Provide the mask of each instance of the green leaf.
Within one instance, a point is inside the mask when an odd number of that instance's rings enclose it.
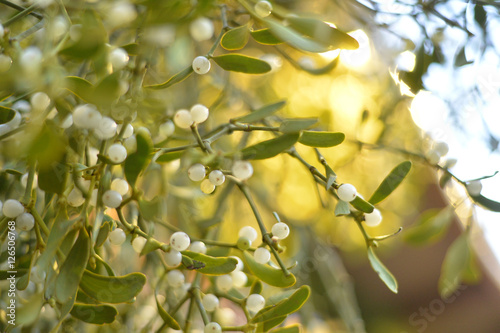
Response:
[[[161,155],[157,158],[155,162],[160,163],[164,163],[171,162],[171,161],[179,159],[185,153],[182,151],[176,151],[178,152],[173,152],[165,153]]]
[[[439,290],[442,297],[448,297],[457,289],[468,266],[471,254],[468,242],[468,233],[464,232],[452,243],[448,249],[441,269],[441,273],[439,281]]]
[[[471,196],[471,197],[474,201],[476,203],[488,210],[495,212],[500,212],[500,202],[494,201],[485,197],[481,195],[476,195],[478,196]]]
[[[105,48],[105,44],[108,40],[108,36],[105,28],[101,20],[95,12],[94,10],[86,10],[81,16],[80,20],[81,24],[81,29],[76,40],[69,40],[64,48],[59,53],[66,56],[80,60],[86,60],[99,54]]]
[[[319,120],[316,118],[301,118],[297,119],[289,119],[282,122],[280,126],[280,132],[285,133],[297,133],[301,131],[305,130],[316,124]]]
[[[55,291],[56,298],[62,303],[64,303],[71,299],[76,297],[78,286],[85,270],[90,254],[90,239],[85,228],[81,228],[77,239],[66,258],[61,267],[59,275],[57,277]]]
[[[16,278],[17,278],[24,276],[27,272],[28,274],[28,269],[24,268],[17,268],[16,266]],[[11,273],[8,272],[10,271],[4,270],[0,270],[0,280],[5,280],[10,277],[11,277]]]
[[[114,103],[119,98],[120,94],[120,80],[119,80],[121,73],[118,71],[107,76],[100,82],[96,86],[93,93],[93,104],[98,105],[108,106]]]
[[[242,48],[247,44],[249,37],[248,25],[243,25],[236,28],[230,30],[226,32],[223,36],[221,40],[221,46],[227,50],[238,50]]]
[[[54,128],[47,123],[29,146],[27,153],[29,157],[37,160],[39,169],[40,170],[51,168],[61,168],[58,162],[62,160],[64,155],[66,152],[66,146],[67,138],[60,133],[59,129]]]
[[[241,151],[243,159],[255,159],[253,160],[265,159],[273,157],[292,147],[297,141],[299,137],[298,133],[293,134],[285,134],[273,139],[267,140],[245,148]]]
[[[63,193],[66,187],[66,182],[68,170],[66,163],[66,154],[63,154],[59,160],[54,162],[49,166],[39,168],[38,177],[38,187],[46,192],[51,193],[56,193],[60,195]]]
[[[134,188],[138,177],[143,170],[147,165],[149,161],[151,150],[152,152],[152,144],[149,138],[139,132],[136,136],[137,144],[137,151],[126,158],[124,166],[124,171],[126,179],[132,188]]]
[[[301,331],[300,325],[298,324],[294,324],[296,325],[293,325],[276,329],[271,332],[273,333],[300,333]]]
[[[254,30],[250,32],[251,35],[253,39],[257,42],[261,44],[268,45],[275,45],[282,44],[283,42],[272,34],[270,30],[271,29],[265,28],[267,29]]]
[[[124,49],[129,55],[130,56],[136,56],[140,53],[139,52],[140,47],[138,43],[128,43],[130,44],[122,45],[121,48]]]
[[[118,313],[115,307],[108,305],[99,304],[95,305],[75,303],[70,313],[74,317],[84,322],[99,325],[113,323]]]
[[[148,254],[160,248],[161,248],[162,244],[158,241],[155,239],[151,237],[149,237],[146,242],[143,248],[140,253],[141,256]]]
[[[229,71],[240,72],[250,74],[261,74],[269,72],[271,70],[271,66],[265,61],[239,54],[227,54],[211,58],[224,70]]]
[[[99,247],[102,246],[108,237],[109,234],[111,230],[111,223],[107,221],[101,225],[98,235],[96,239],[95,247]]]
[[[197,273],[198,272],[208,275],[222,275],[227,274],[233,271],[236,267],[238,262],[235,258],[223,257],[213,257],[199,253],[188,251],[183,251],[182,254],[186,256],[195,261],[203,263],[205,267],[197,269]]]
[[[122,276],[105,276],[96,274],[89,271],[86,269],[80,282],[80,288],[89,296],[98,301],[106,303],[121,303],[131,301],[143,288],[146,282],[146,276],[141,273],[132,273]]]
[[[256,279],[255,280],[252,284],[249,294],[259,294],[262,292],[263,288],[262,282],[260,280]]]
[[[162,208],[161,202],[159,198],[155,197],[150,201],[148,201],[140,199],[139,202],[139,210],[143,218],[146,220],[152,221],[160,217],[160,215]]]
[[[278,303],[274,305],[268,306],[259,311],[252,319],[251,322],[254,323],[264,322],[274,318],[279,317],[286,316],[300,309],[310,296],[311,290],[309,286],[305,285],[299,288],[289,297],[282,300]]]
[[[406,231],[404,238],[408,243],[415,245],[421,245],[437,241],[443,236],[450,226],[453,219],[453,211],[450,207],[442,209],[430,209],[424,212],[419,218],[416,226]]]
[[[349,35],[339,30],[320,20],[312,18],[295,17],[291,16],[286,18],[290,27],[296,31],[327,47],[330,50],[341,48],[340,49],[354,50],[360,47],[358,41]]]
[[[283,270],[275,268],[268,265],[261,264],[256,262],[252,255],[245,251],[243,251],[244,259],[246,266],[255,276],[264,282],[272,286],[284,288],[293,286],[297,282],[295,277],[292,273],[288,277],[284,275]]]
[[[160,316],[163,320],[166,326],[171,328],[175,330],[181,330],[180,326],[174,318],[168,314],[158,301],[157,295],[155,295],[156,304],[157,306],[158,312]]]
[[[259,333],[263,332],[267,332],[273,328],[281,324],[286,320],[287,316],[280,316],[282,317],[277,317],[264,322],[262,322],[257,325],[257,330],[255,331]]]
[[[191,65],[173,76],[165,82],[160,84],[145,86],[145,88],[155,89],[153,90],[165,89],[182,81],[192,74],[193,73],[193,69]]]
[[[348,215],[350,214],[350,210],[349,205],[348,203],[341,200],[338,200],[338,201],[335,208],[335,216],[339,216]]]
[[[332,147],[340,144],[344,141],[345,137],[344,133],[325,132],[307,131],[303,131],[298,141],[302,144],[313,147]]]
[[[2,106],[0,106],[0,124],[3,124],[7,123],[13,119],[15,115],[15,111],[12,109]]]
[[[65,78],[64,84],[66,89],[81,99],[89,103],[93,103],[94,101],[93,95],[94,91],[94,86],[88,81],[82,78],[74,76],[69,76]]]
[[[390,271],[389,271],[376,255],[372,247],[368,247],[368,257],[371,265],[374,270],[379,276],[380,278],[392,292],[397,293],[398,291],[398,285],[397,281]]]
[[[22,302],[16,310],[16,321],[15,319],[16,326],[28,325],[34,322],[37,318],[42,308],[44,301],[43,292],[39,292],[41,293],[34,294],[23,304]]]
[[[265,22],[269,27],[271,32],[277,39],[281,40],[294,47],[301,50],[316,53],[321,53],[329,51],[330,49],[329,47],[318,42],[308,37],[304,36],[298,32],[288,27],[286,27],[274,20],[270,19],[266,19]]]
[[[232,122],[249,123],[254,123],[274,114],[286,104],[286,101],[280,101],[275,103],[266,105],[256,110],[251,113],[241,117],[236,118],[231,120]]]
[[[372,213],[374,209],[374,206],[360,197],[359,196],[355,196],[357,197],[352,201],[349,203],[356,209],[365,213]]]
[[[394,191],[401,183],[407,175],[411,169],[412,164],[411,161],[405,161],[395,167],[383,181],[368,201],[374,205],[382,201]]]
[[[304,66],[303,63],[301,63],[295,62],[294,65],[300,67],[300,69],[307,72],[312,75],[322,75],[331,72],[338,65],[339,61],[339,56],[332,61],[325,65],[321,67],[315,67],[313,68],[308,66]]]

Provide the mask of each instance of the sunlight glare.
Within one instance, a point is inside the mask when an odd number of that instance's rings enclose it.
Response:
[[[359,29],[349,33],[348,34],[357,40],[359,44],[359,48],[355,50],[343,50],[340,54],[340,58],[342,62],[346,67],[354,69],[361,67],[367,64],[371,57],[371,51],[369,38],[363,30]]]

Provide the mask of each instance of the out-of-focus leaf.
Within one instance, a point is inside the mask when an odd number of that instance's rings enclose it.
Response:
[[[440,177],[439,182],[439,184],[440,188],[444,189],[445,187],[449,182],[452,178],[451,174],[446,172]]]
[[[94,10],[89,9],[85,11],[81,17],[81,21],[80,30],[76,39],[68,41],[65,47],[60,52],[60,54],[66,56],[80,60],[88,59],[94,57],[104,50],[105,44],[108,40],[107,32],[101,20]]]
[[[471,197],[474,201],[476,203],[485,208],[494,212],[500,212],[500,202],[494,201],[481,195],[477,195],[475,196],[471,196]]]
[[[453,216],[453,212],[450,206],[441,210],[437,209],[431,209],[426,211],[420,216],[416,226],[406,231],[404,238],[408,243],[416,245],[422,245],[439,240],[445,233],[448,229],[451,223]]]
[[[261,310],[252,318],[251,322],[254,323],[264,322],[277,317],[286,316],[300,309],[307,300],[309,298],[311,290],[309,286],[305,285],[299,288],[289,297],[282,300],[276,304],[266,307]]]
[[[282,44],[283,42],[272,34],[270,30],[271,29],[265,28],[267,29],[254,30],[250,32],[251,35],[253,39],[257,42],[261,44],[268,45],[275,45]]]
[[[291,28],[298,32],[327,47],[330,50],[341,48],[340,49],[354,50],[360,47],[358,41],[349,35],[339,30],[320,20],[312,18],[296,17],[291,16],[286,18]]]
[[[93,97],[93,104],[98,105],[108,106],[115,102],[119,98],[120,94],[120,81],[119,79],[121,74],[120,72],[116,72],[107,76],[100,82],[96,86],[94,90]]]
[[[252,284],[249,294],[260,294],[262,291],[263,287],[262,282],[256,279]]]
[[[179,151],[177,152],[171,152],[163,154],[158,157],[155,162],[160,163],[165,163],[173,161],[179,159],[184,153],[183,151]]]
[[[318,42],[308,37],[304,36],[300,33],[288,27],[286,27],[276,21],[272,19],[266,19],[265,22],[268,26],[271,32],[277,39],[281,40],[294,47],[298,49],[310,52],[317,53],[321,53],[329,51],[330,49],[329,47]]]
[[[66,182],[68,169],[66,163],[66,154],[63,154],[60,160],[56,161],[53,161],[52,165],[43,167],[39,169],[38,176],[38,187],[46,192],[51,193],[56,193],[60,195],[63,193],[66,187]]]
[[[16,310],[16,316],[15,320],[16,326],[28,325],[34,322],[38,316],[44,303],[43,292],[41,292],[32,295],[26,302],[21,303]]]
[[[137,144],[137,151],[126,158],[124,168],[125,177],[132,188],[134,188],[138,177],[143,170],[147,165],[149,160],[152,149],[152,144],[149,138],[139,132],[136,136]]]
[[[176,74],[169,79],[165,82],[160,84],[145,86],[145,88],[148,88],[157,90],[161,89],[165,89],[184,80],[185,79],[193,73],[193,69],[191,65],[180,72]]]
[[[464,232],[452,243],[448,249],[441,269],[441,273],[439,281],[439,290],[442,297],[449,297],[459,286],[464,273],[467,268],[471,256],[468,240],[468,233]]]
[[[236,28],[230,30],[226,32],[223,36],[221,40],[221,46],[227,50],[238,50],[242,48],[247,44],[249,37],[248,25],[243,25]]]
[[[12,273],[8,273],[10,272],[6,270],[0,270],[0,280],[5,280],[10,277],[11,277]],[[16,268],[16,278],[24,276],[28,271],[28,269],[24,268]]]
[[[482,3],[476,3],[474,7],[474,19],[479,25],[484,32],[486,30],[487,14]]]
[[[374,270],[379,276],[380,278],[392,292],[397,293],[398,291],[398,285],[397,281],[390,271],[389,271],[376,255],[372,247],[368,247],[368,257],[371,265]]]
[[[274,114],[286,104],[286,101],[280,101],[275,103],[266,105],[256,110],[249,114],[236,118],[232,119],[232,122],[249,123],[254,123]]]
[[[222,68],[227,71],[240,72],[250,74],[263,74],[268,72],[271,70],[271,66],[265,61],[258,59],[239,54],[227,54],[211,58]]]
[[[158,312],[160,316],[163,320],[166,326],[171,328],[175,330],[181,330],[180,326],[177,322],[161,305],[158,300],[157,295],[155,295],[156,304],[157,306]]]
[[[197,269],[197,273],[198,272],[208,275],[222,275],[227,274],[233,271],[238,263],[236,259],[228,257],[213,257],[199,253],[188,251],[183,251],[182,254],[188,257],[193,260],[200,262],[204,264],[204,268]]]
[[[85,304],[75,303],[70,313],[74,317],[84,322],[99,325],[108,324],[112,323],[115,319],[118,313],[115,307],[110,305],[98,304],[93,305],[91,304]]]
[[[31,143],[28,149],[27,153],[30,158],[37,159],[39,169],[60,168],[59,163],[66,152],[66,146],[67,138],[49,125],[46,124],[41,131]]]
[[[409,161],[405,161],[395,167],[383,181],[368,201],[374,205],[380,202],[390,195],[401,183],[407,175],[411,169],[412,163]]]
[[[94,86],[88,81],[82,78],[74,76],[69,76],[65,78],[65,86],[67,90],[68,90],[81,99],[89,103],[94,103]]]
[[[465,46],[463,46],[458,52],[455,56],[454,65],[456,67],[461,67],[473,63],[473,61],[468,61],[465,54]]]
[[[300,333],[301,331],[301,327],[299,324],[295,324],[295,325],[288,326],[276,329],[270,332],[275,333]]]
[[[297,141],[299,137],[298,133],[293,134],[285,134],[273,139],[267,140],[245,148],[241,151],[243,159],[255,159],[253,160],[265,159],[273,157],[279,154],[293,146]]]
[[[350,214],[349,204],[348,203],[341,200],[339,200],[336,205],[335,210],[335,216],[339,216],[348,215]]]
[[[86,269],[80,282],[80,288],[89,296],[98,301],[106,303],[120,303],[127,302],[139,294],[146,282],[146,276],[141,273],[132,273],[122,276],[105,276],[96,274],[89,271]]]
[[[297,119],[289,119],[282,122],[280,126],[280,132],[285,133],[299,133],[299,132],[307,129],[314,125],[318,122],[318,118],[301,118]]]
[[[280,316],[282,317],[277,317],[264,322],[258,323],[256,332],[267,332],[273,328],[283,323],[287,317],[288,316]]]
[[[137,56],[139,53],[139,44],[135,43],[131,43],[127,44],[120,47],[125,50],[131,56]]]
[[[90,239],[85,228],[81,228],[77,239],[61,267],[59,275],[57,277],[55,291],[56,298],[62,303],[64,303],[71,299],[76,297],[78,286],[85,270],[90,254]]]
[[[13,119],[15,115],[15,111],[12,109],[2,106],[0,106],[0,124],[3,124],[7,123]]]
[[[303,131],[298,141],[302,144],[313,147],[332,147],[341,144],[345,138],[345,134],[341,133],[327,132]]]
[[[160,199],[157,196],[150,201],[143,200],[139,200],[139,210],[141,214],[144,219],[152,221],[153,220],[160,217],[161,210],[162,208]]]
[[[253,274],[258,278],[264,282],[272,286],[284,288],[293,286],[296,281],[295,275],[291,274],[289,276],[285,276],[282,270],[272,267],[268,265],[261,264],[256,262],[252,255],[245,251],[244,254],[244,260],[246,265]]]
[[[352,201],[349,203],[356,209],[365,213],[372,213],[374,209],[374,206],[370,203],[358,196],[356,196],[356,198]]]

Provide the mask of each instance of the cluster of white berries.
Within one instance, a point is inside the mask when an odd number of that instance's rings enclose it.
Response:
[[[24,206],[22,205],[20,201],[13,199],[8,199],[2,204],[0,200],[0,209],[5,217],[15,219],[17,228],[24,231],[30,231],[34,226],[35,220],[32,214],[25,212]]]
[[[209,194],[214,191],[216,186],[222,185],[225,181],[225,176],[222,171],[218,170],[214,170],[210,172],[207,179],[205,179],[206,175],[206,167],[199,163],[196,163],[189,168],[187,172],[189,178],[193,181],[203,181],[200,185],[202,192]]]
[[[337,194],[340,200],[346,202],[350,202],[354,200],[358,194],[356,188],[351,184],[346,183],[340,185],[337,190]],[[382,218],[381,212],[375,208],[372,213],[367,213],[364,215],[365,219],[365,225],[372,227],[378,226],[381,222]]]
[[[446,155],[449,151],[449,147],[447,143],[443,142],[433,142],[432,146],[426,154],[427,159],[430,163],[434,165],[439,163],[440,159]]]
[[[174,116],[174,123],[180,128],[186,129],[190,128],[190,126],[194,124],[198,124],[202,123],[208,119],[209,113],[209,109],[205,106],[201,104],[194,104],[189,111],[185,109],[178,110]]]

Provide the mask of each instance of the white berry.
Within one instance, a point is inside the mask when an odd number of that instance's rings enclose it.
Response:
[[[22,69],[27,73],[38,72],[40,68],[43,58],[42,52],[36,47],[29,47],[23,50],[19,59],[19,63]]]
[[[256,230],[253,227],[249,226],[245,226],[241,228],[238,235],[240,237],[244,237],[248,239],[252,242],[256,240],[258,236],[258,234]]]
[[[468,192],[471,196],[476,196],[480,194],[482,189],[482,184],[480,180],[477,180],[467,183],[466,188]]]
[[[273,236],[275,236],[279,239],[284,239],[289,236],[290,230],[287,224],[282,222],[280,222],[275,224],[274,224],[272,228],[272,232]]]
[[[247,276],[244,272],[234,270],[231,274],[233,282],[233,285],[238,288],[241,288],[245,286],[248,281],[248,277]]]
[[[233,176],[241,180],[245,180],[249,178],[253,175],[253,168],[250,162],[246,161],[235,161],[233,164],[232,168],[232,172]]]
[[[235,256],[230,256],[230,258],[233,258],[237,260],[238,262],[236,266],[235,271],[240,271],[244,269],[244,265],[242,260],[239,257]]]
[[[174,132],[175,131],[175,127],[174,123],[170,120],[165,121],[167,122],[162,123],[159,127],[159,132],[161,136],[167,137],[171,136]]]
[[[215,311],[218,308],[219,304],[219,300],[215,295],[211,294],[206,294],[202,299],[202,304],[206,311],[211,312]]]
[[[374,227],[379,225],[380,224],[382,220],[382,216],[379,210],[378,209],[374,209],[372,213],[365,214],[365,224],[370,227]]]
[[[102,196],[102,203],[106,206],[112,208],[116,208],[121,205],[122,200],[122,196],[117,191],[111,190],[107,190]]]
[[[117,228],[109,233],[109,240],[111,244],[116,245],[120,245],[124,243],[126,239],[126,235],[123,229],[119,228]]]
[[[433,149],[431,149],[426,155],[427,159],[430,164],[434,165],[438,164],[441,158],[441,154],[435,150]]]
[[[134,128],[129,122],[126,126],[122,136],[123,139],[126,139],[132,136],[134,132]],[[122,130],[123,125],[119,125],[118,128],[118,132],[121,132]]]
[[[129,58],[128,52],[121,48],[117,48],[115,49],[109,53],[108,60],[111,64],[112,65],[114,70],[119,70],[123,68],[128,64]]]
[[[195,104],[190,110],[191,115],[194,122],[195,123],[200,124],[198,123],[202,123],[208,119],[209,113],[209,109],[205,106],[201,104]]]
[[[24,206],[17,200],[13,199],[9,199],[4,202],[2,211],[3,211],[4,216],[8,217],[9,218],[14,218],[20,215],[24,212]]]
[[[175,115],[174,116],[174,124],[180,128],[186,129],[190,127],[193,123],[192,115],[191,114],[188,110],[182,109],[178,111],[177,111]]]
[[[207,248],[204,242],[198,241],[196,241],[190,244],[190,251],[198,253],[206,254],[207,250]]]
[[[85,201],[85,199],[79,189],[75,187],[70,192],[67,197],[67,201],[70,206],[74,207],[78,207],[82,205]]]
[[[107,154],[110,160],[114,162],[115,163],[121,163],[126,160],[127,154],[127,149],[122,145],[118,143],[115,143],[108,148]]]
[[[136,136],[132,136],[124,140],[123,144],[128,154],[132,154],[132,153],[136,152],[137,148],[137,141]]]
[[[271,258],[271,255],[269,250],[265,248],[261,247],[254,252],[254,257],[255,261],[261,264],[264,264],[268,263]]]
[[[111,190],[115,191],[121,195],[122,196],[126,195],[127,194],[129,189],[129,185],[127,181],[123,179],[117,178],[112,181],[111,186],[110,185]]]
[[[201,17],[196,19],[190,23],[189,30],[190,34],[195,41],[200,42],[208,40],[213,36],[214,32],[214,25],[210,19],[203,17]]]
[[[186,233],[182,232],[176,232],[170,236],[170,244],[172,248],[178,251],[183,251],[187,249],[189,247],[190,243],[190,239],[188,235]]]
[[[88,104],[83,104],[85,105],[80,105],[75,108],[73,112],[73,121],[75,126],[80,128],[87,129],[91,129],[98,128],[102,118],[102,116],[98,110],[92,105]]]
[[[232,287],[233,283],[232,277],[230,275],[226,274],[227,275],[222,275],[217,277],[216,281],[216,285],[218,289],[224,292],[225,292],[229,291]]]
[[[208,194],[212,193],[215,189],[215,185],[208,179],[204,179],[200,185],[200,188],[203,193]]]
[[[177,270],[172,270],[167,273],[167,281],[169,285],[175,288],[179,288],[180,287],[184,284],[185,280],[184,274],[181,271]]]
[[[170,249],[170,251],[166,252],[165,255],[165,261],[168,267],[176,267],[181,263],[182,259],[182,254],[178,251],[174,249]]]
[[[12,60],[9,56],[2,54],[0,54],[0,73],[2,73],[7,72],[10,68],[12,64]]]
[[[23,113],[27,113],[31,111],[31,105],[28,101],[24,100],[20,100],[16,102],[12,105],[12,107],[13,109],[18,110],[18,111]]]
[[[447,143],[443,142],[435,142],[433,146],[433,150],[437,152],[441,157],[446,155],[449,151],[449,147]]]
[[[218,323],[214,322],[210,322],[210,323],[206,325],[204,329],[204,333],[221,333],[222,331],[221,327]]]
[[[260,311],[265,305],[265,298],[259,294],[253,294],[249,295],[246,301],[246,307],[249,311],[256,312]]]
[[[21,230],[27,231],[31,230],[34,226],[35,222],[35,220],[32,214],[28,213],[21,213],[16,219],[16,227]]]
[[[193,165],[188,169],[188,177],[193,181],[200,181],[204,179],[206,174],[206,172],[205,168],[202,164],[198,163]]]
[[[210,61],[206,57],[202,56],[198,56],[193,60],[192,65],[193,70],[198,74],[204,74],[208,73],[211,67]]]
[[[102,117],[102,118],[98,126],[95,130],[94,132],[97,137],[102,140],[109,139],[116,135],[117,127],[118,127],[115,121],[112,119],[108,117]]]
[[[266,1],[259,1],[254,7],[256,14],[261,17],[265,17],[269,16],[272,10],[272,5],[270,2]]]
[[[222,185],[225,181],[225,175],[219,170],[215,170],[211,172],[210,171],[209,178],[210,181],[213,185],[218,186]]]
[[[124,26],[133,21],[137,16],[137,12],[134,6],[127,2],[120,2],[116,4],[109,10],[107,19],[109,24],[113,27]]]
[[[30,102],[33,110],[43,111],[44,110],[49,106],[51,101],[49,96],[46,93],[42,92],[37,92],[32,95],[30,99]]]
[[[1,38],[3,37],[5,32],[4,28],[2,24],[0,24],[0,38]]]
[[[346,202],[350,202],[354,200],[355,199],[357,195],[357,191],[355,187],[351,184],[346,183],[339,186],[338,190],[337,188],[337,193],[339,197],[339,199]]]
[[[62,120],[60,117],[60,120],[59,127],[65,129],[66,129],[72,126],[73,124],[73,118],[72,114],[67,114]]]
[[[140,237],[136,237],[132,242],[132,246],[135,252],[137,253],[141,253],[147,241],[145,238],[138,236]]]

